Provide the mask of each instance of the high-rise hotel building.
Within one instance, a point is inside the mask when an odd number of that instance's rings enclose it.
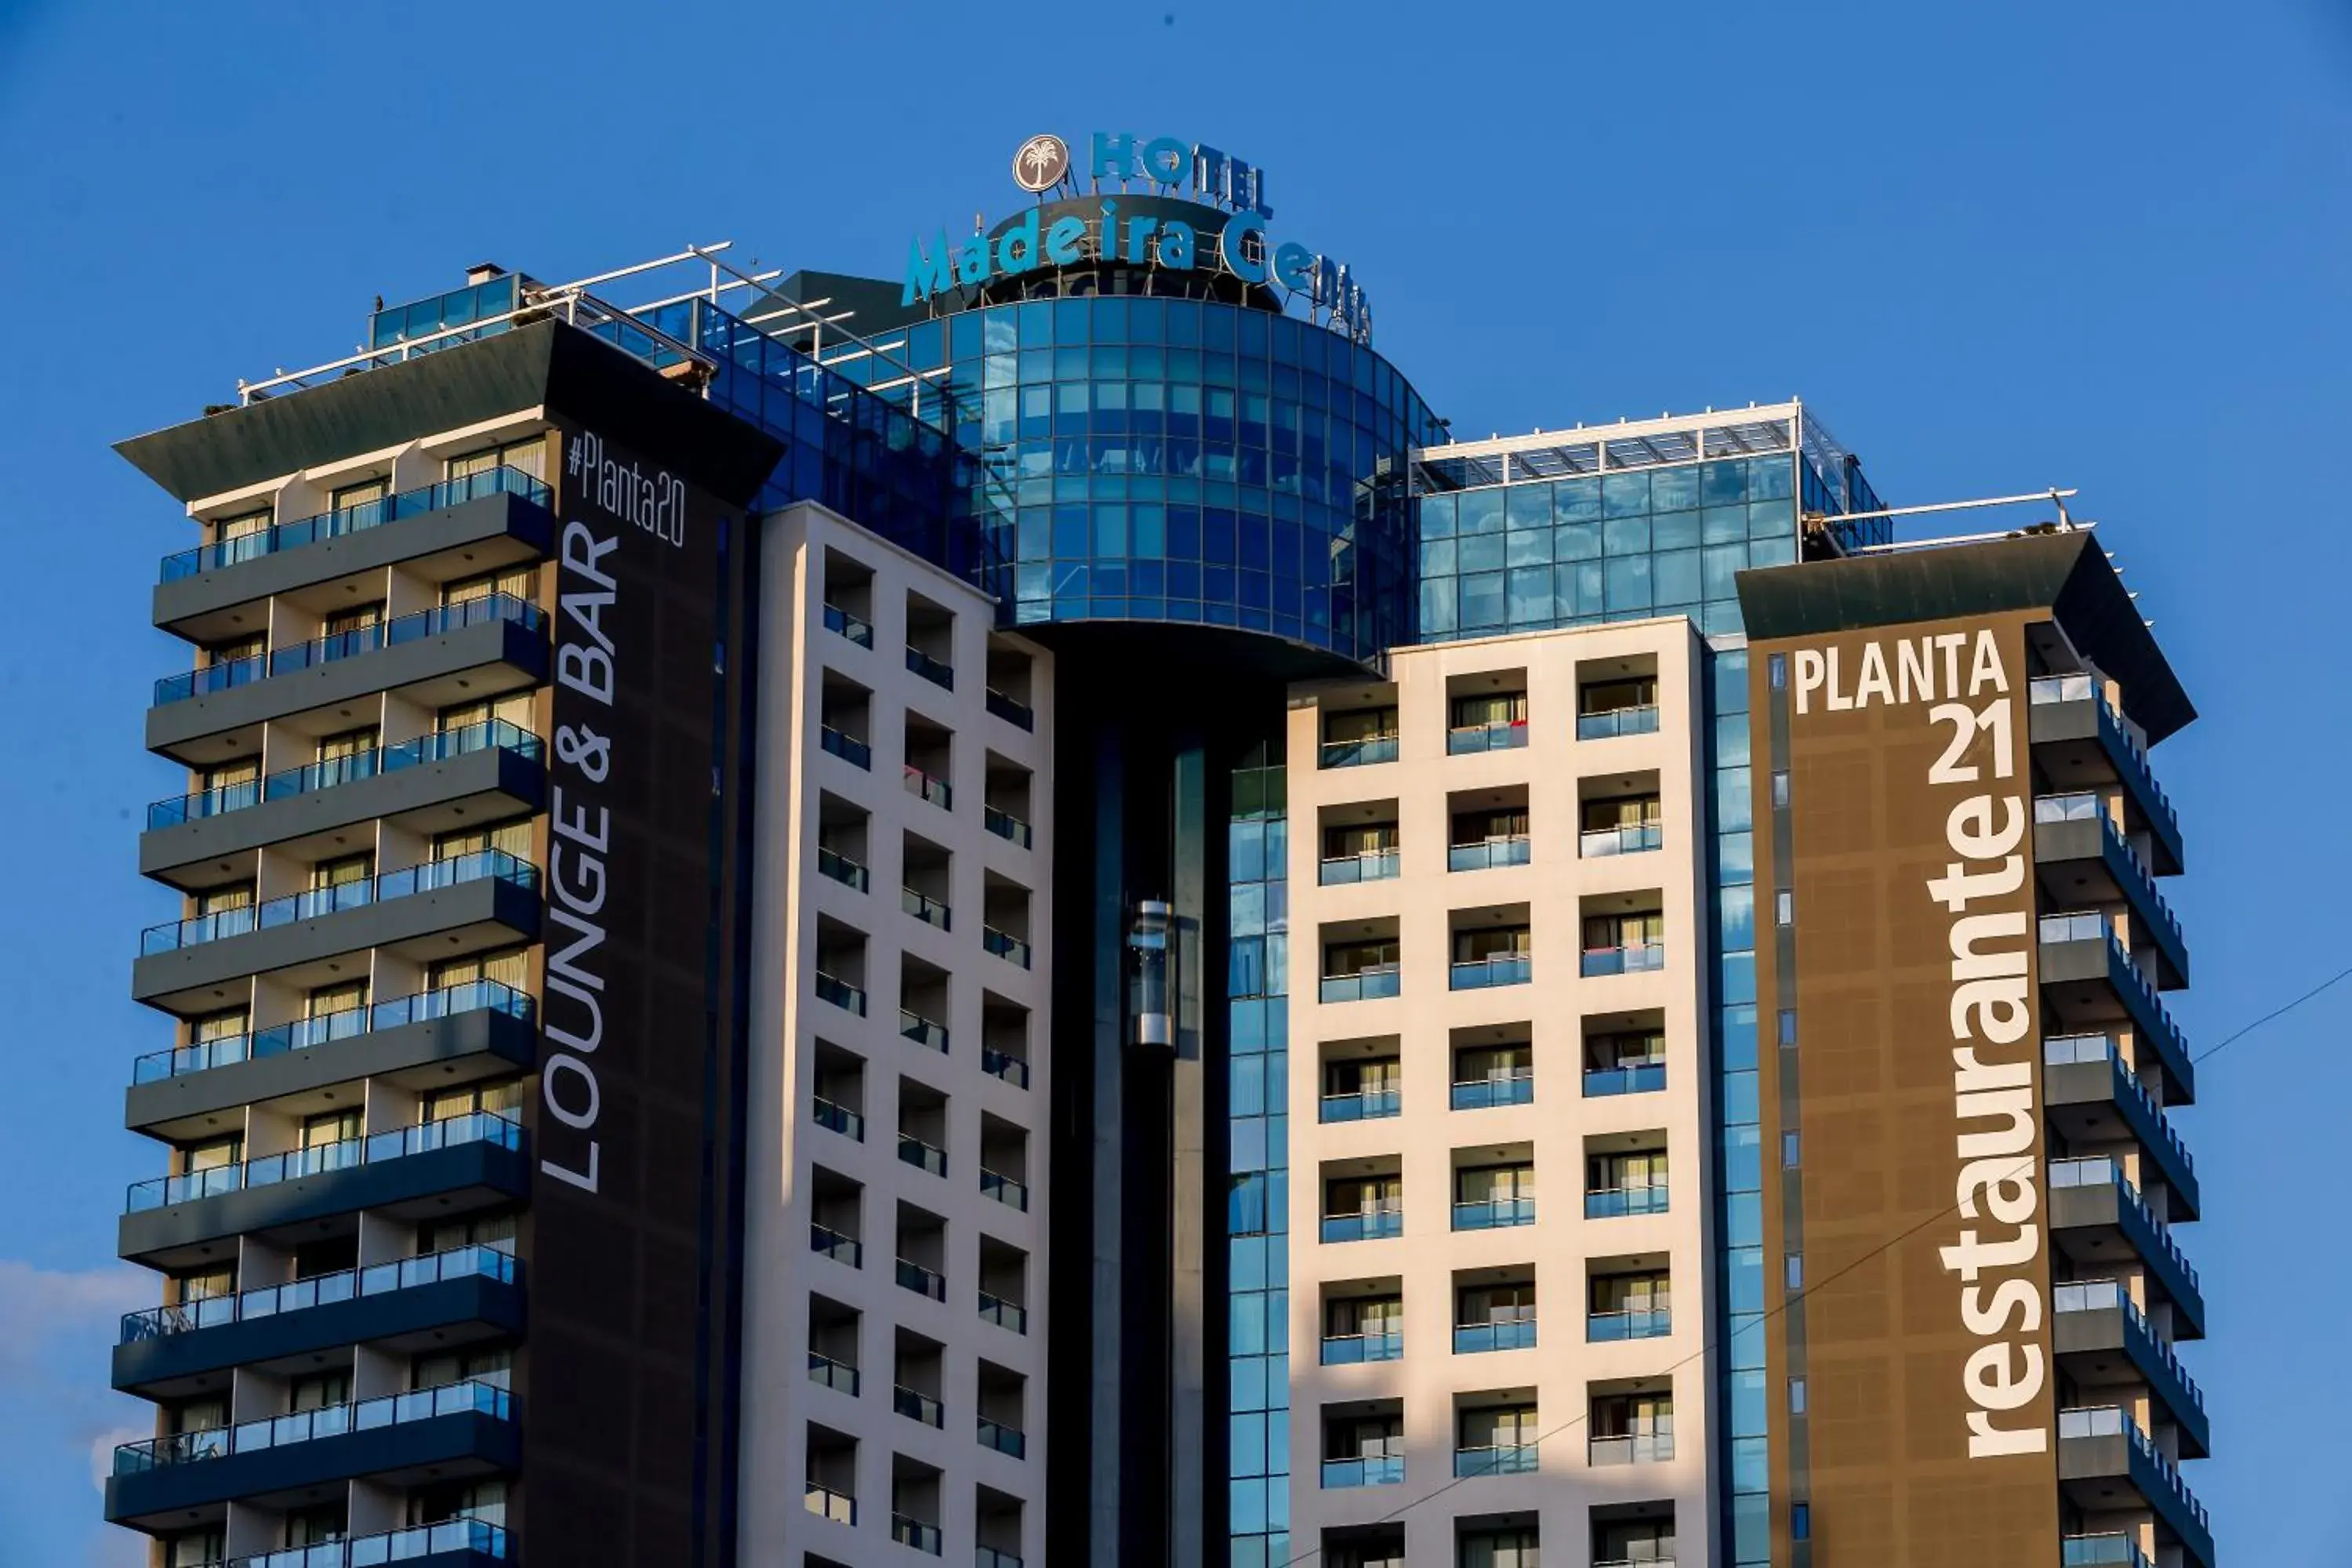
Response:
[[[128,1063],[127,1120],[156,1156],[124,1204],[118,1250],[154,1272],[157,1305],[123,1321],[113,1381],[153,1405],[155,1433],[116,1453],[105,1506],[165,1567],[284,1565],[1118,1568],[2213,1566],[2212,1535],[2179,1466],[2207,1452],[2201,1396],[2176,1353],[2205,1315],[2176,1226],[2199,1215],[2196,1172],[2170,1114],[2193,1096],[2191,1050],[2164,1005],[2189,965],[2158,879],[2181,870],[2183,838],[2147,752],[2194,714],[2095,536],[2065,521],[1903,547],[1856,461],[1800,403],[1462,442],[1371,342],[1360,280],[1276,226],[1262,170],[1194,142],[1114,134],[1022,148],[1014,216],[971,240],[918,239],[904,280],[740,274],[713,248],[563,285],[484,266],[454,290],[373,312],[358,352],[121,446],[191,520],[154,586],[153,620],[190,651],[156,686],[146,743],[180,772],[139,840],[140,868],[181,903],[140,939],[131,984],[156,1026]]]

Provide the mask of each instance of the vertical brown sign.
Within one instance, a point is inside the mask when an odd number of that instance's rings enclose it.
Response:
[[[1757,642],[1750,653],[1756,800],[1759,1000],[1768,1046],[1760,1108],[1769,1163],[1764,1203],[1776,1561],[1939,1568],[2056,1562],[2060,1551],[2039,1018],[2024,626],[2048,612],[2003,614]]]

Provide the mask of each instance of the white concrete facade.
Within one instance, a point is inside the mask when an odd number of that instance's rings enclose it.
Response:
[[[819,507],[801,504],[763,521],[756,831],[740,1553],[747,1563],[880,1564],[908,1561],[894,1535],[912,1521],[941,1531],[927,1548],[967,1563],[983,1548],[1040,1563],[1045,1542],[1047,1020],[1050,901],[1051,656],[993,631],[993,604],[971,586]],[[898,1258],[941,1275],[942,1300],[901,1282]],[[982,1291],[1026,1312],[1025,1330],[982,1315]],[[982,1416],[1020,1436],[1020,1457],[981,1440]],[[1022,686],[1031,728],[988,689]],[[1029,942],[1025,963],[999,951],[998,931]],[[983,1192],[983,1173],[1026,1185],[1024,1209],[1001,1182]],[[817,1224],[857,1245],[821,1250]],[[944,802],[905,765],[947,784]],[[914,912],[945,905],[946,928]],[[934,678],[912,668],[919,643]],[[1003,1058],[1025,1056],[1026,1081]]]
[[[1289,1181],[1292,1549],[1326,1562],[1454,1564],[1461,1531],[1536,1526],[1545,1568],[1583,1568],[1593,1560],[1593,1523],[1671,1503],[1679,1568],[1712,1563],[1712,1370],[1702,1354],[1714,1309],[1713,1157],[1706,1134],[1713,1084],[1702,648],[1686,619],[1673,618],[1396,649],[1390,681],[1296,687],[1289,726],[1291,994]],[[1455,1352],[1456,1290],[1500,1270],[1532,1271],[1538,1329],[1533,1347]],[[1672,1394],[1672,1458],[1594,1464],[1587,1432],[1595,1394]],[[1606,1343],[1588,1341],[1589,1279],[1595,1274],[1670,1272],[1671,1331]],[[1455,1479],[1459,1414],[1481,1404],[1533,1405],[1534,1469]],[[1322,1485],[1327,1418],[1400,1415],[1404,1474],[1390,1484]],[[1586,1217],[1587,1157],[1636,1145],[1667,1151],[1665,1212]],[[1326,1299],[1354,1290],[1402,1297],[1402,1344],[1395,1357],[1323,1365]],[[1663,1027],[1665,1084],[1654,1091],[1587,1096],[1582,1068],[1589,1028]],[[1583,977],[1582,920],[1630,904],[1663,915],[1664,963],[1649,971]],[[1496,1030],[1531,1044],[1529,1102],[1454,1110],[1454,1049],[1494,1042]],[[1326,1180],[1368,1171],[1402,1177],[1401,1235],[1322,1241]],[[1455,1229],[1456,1172],[1528,1163],[1538,1195],[1532,1224]],[[1399,1058],[1394,1113],[1324,1121],[1325,1061],[1364,1050]],[[1527,863],[1450,871],[1454,812],[1503,805],[1527,811]],[[1528,929],[1526,982],[1454,989],[1452,933],[1478,923]],[[1656,679],[1654,731],[1579,740],[1579,687],[1648,674]],[[1398,942],[1395,995],[1322,1001],[1326,943],[1368,936]],[[1580,802],[1654,793],[1658,847],[1612,855],[1580,843]],[[1395,875],[1324,885],[1325,827],[1386,819],[1395,822]],[[1525,692],[1524,743],[1451,754],[1454,699]],[[1319,767],[1330,714],[1394,708],[1395,760]]]

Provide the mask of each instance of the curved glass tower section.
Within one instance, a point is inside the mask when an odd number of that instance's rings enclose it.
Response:
[[[1407,452],[1443,435],[1412,385],[1378,353],[1314,322],[1214,300],[1095,294],[999,305],[912,325],[888,345],[927,385],[941,384],[956,417],[956,446],[976,460],[967,501],[990,551],[987,585],[1016,625],[1099,620],[1184,623],[1257,632],[1363,664],[1412,634]],[[835,362],[845,373],[898,368],[853,357]]]

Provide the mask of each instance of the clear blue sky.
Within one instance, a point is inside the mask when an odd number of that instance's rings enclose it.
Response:
[[[158,1151],[119,1129],[131,1058],[169,1037],[124,994],[137,930],[170,909],[133,871],[140,807],[181,786],[139,743],[149,682],[184,658],[145,619],[157,556],[190,539],[172,503],[107,448],[230,396],[235,380],[348,353],[371,300],[434,292],[483,257],[559,279],[726,237],[765,263],[898,274],[909,236],[1007,208],[1011,151],[1032,131],[1129,127],[1206,139],[1265,164],[1285,229],[1350,259],[1373,295],[1380,344],[1464,436],[1804,396],[1897,503],[2075,485],[2206,716],[2158,758],[2187,825],[2192,875],[2171,888],[2194,946],[2198,985],[2177,1007],[2200,1047],[2347,963],[2347,707],[2341,638],[2351,237],[2352,13],[2340,4],[1916,5],[1269,6],[1260,4],[560,6],[0,4],[0,470],[12,476],[0,704],[16,764],[0,773],[11,895],[0,903],[0,1557],[30,1564],[127,1561],[99,1523],[91,1447],[142,1408],[101,1392],[114,1312],[154,1299],[110,1254],[124,1184],[162,1170]],[[2189,1469],[2232,1562],[2343,1562],[2352,1532],[2342,1115],[2349,983],[2213,1060],[2184,1123],[2204,1175],[2207,1217],[2186,1243],[2207,1280],[2213,1338],[2187,1357],[2209,1392],[2218,1457]]]

